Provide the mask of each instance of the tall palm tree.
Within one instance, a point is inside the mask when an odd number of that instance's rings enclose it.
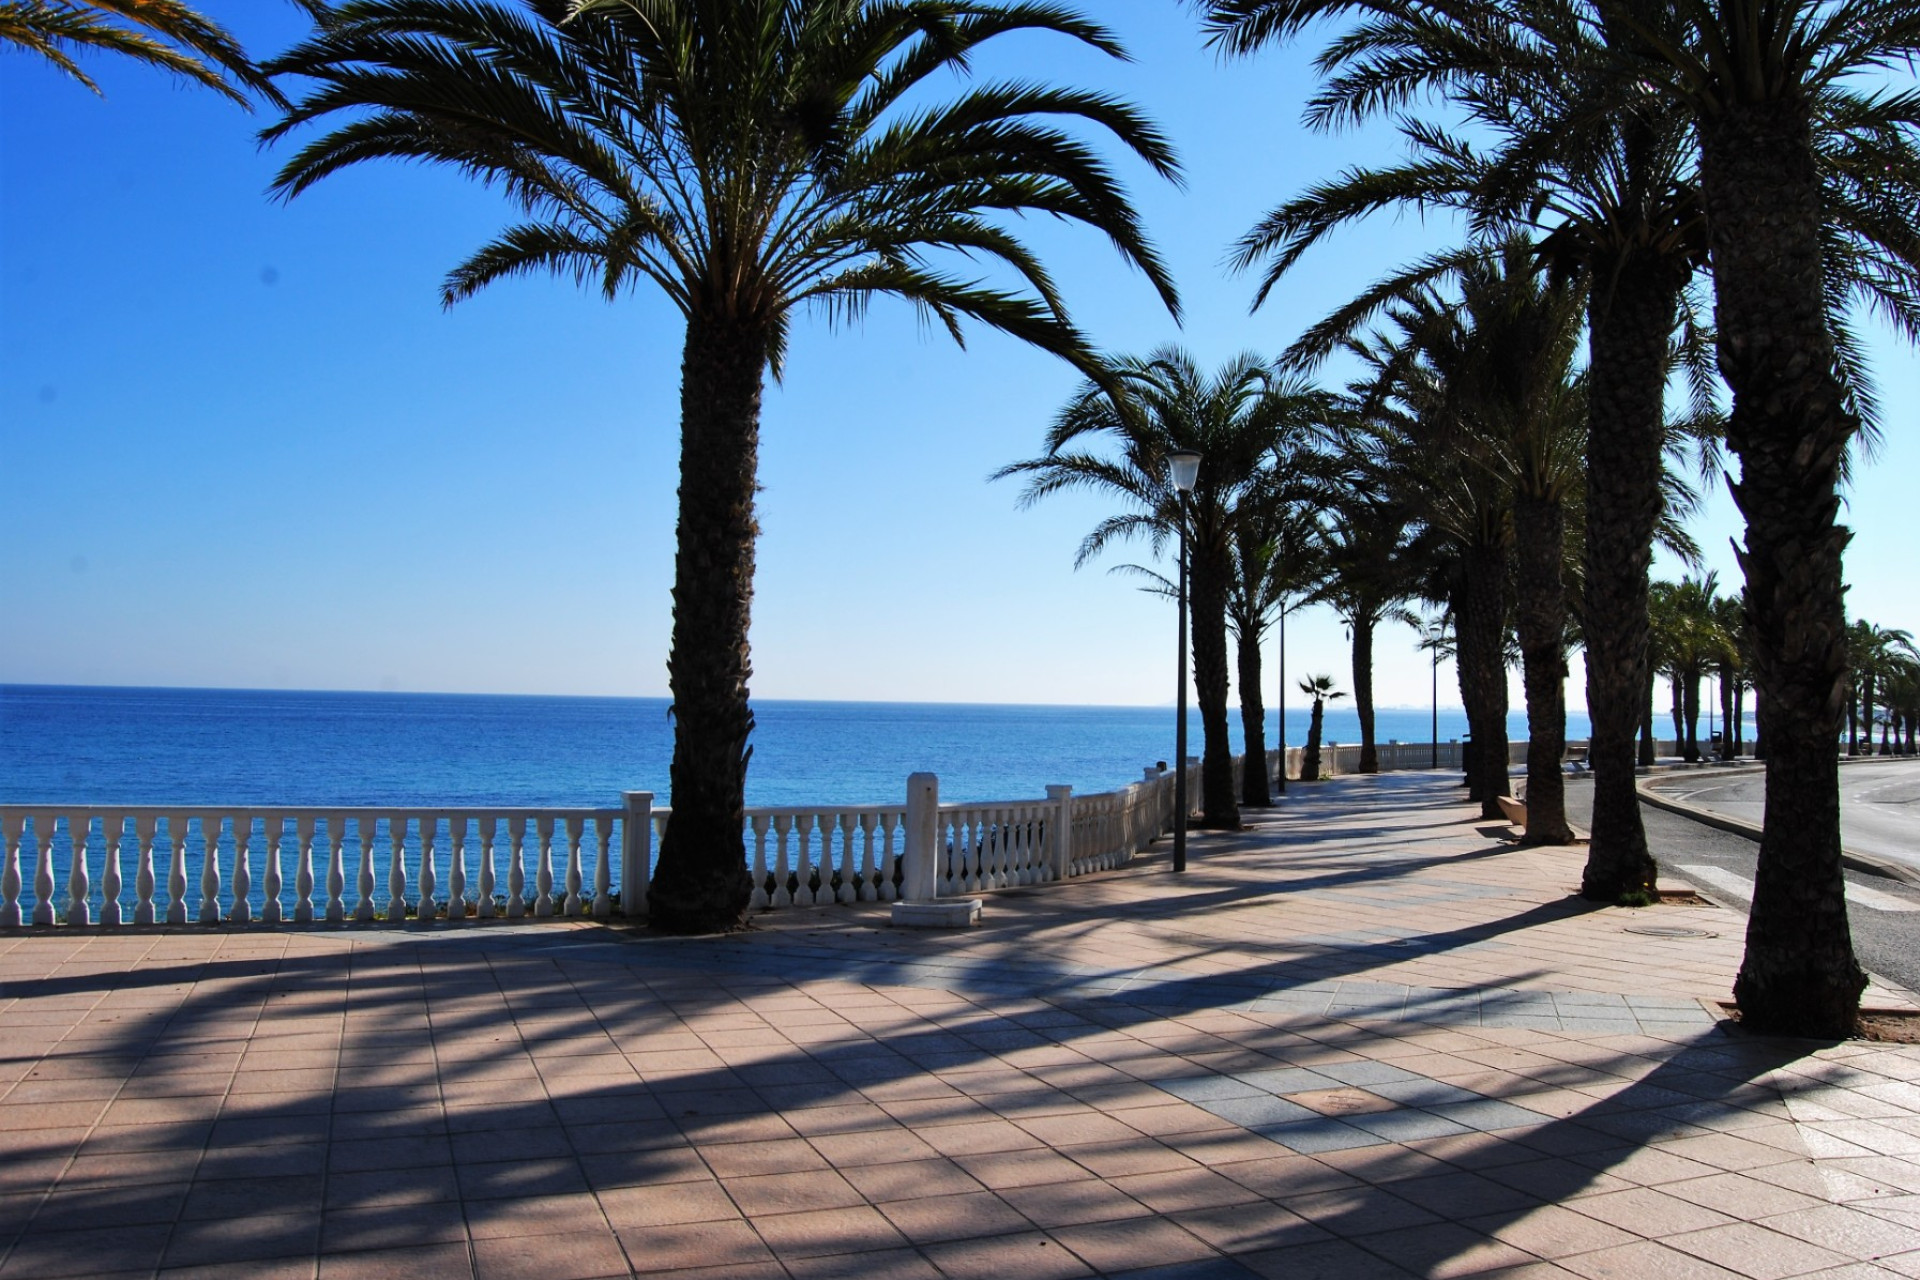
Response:
[[[1853,297],[1864,296],[1913,338],[1920,337],[1920,236],[1910,216],[1920,169],[1911,95],[1890,90],[1855,91],[1850,85],[1920,55],[1920,0],[1673,0],[1681,30],[1671,35],[1644,21],[1639,0],[1592,0],[1632,32],[1642,56],[1639,83],[1688,110],[1695,120],[1716,298],[1719,366],[1733,394],[1726,441],[1742,464],[1733,495],[1748,523],[1742,560],[1767,763],[1766,812],[1744,958],[1734,991],[1745,1021],[1760,1030],[1832,1035],[1851,1029],[1866,978],[1852,951],[1841,869],[1837,741],[1847,660],[1837,487],[1863,409],[1857,352],[1835,320]]]
[[[1118,359],[1080,389],[1056,417],[1041,456],[1004,466],[994,478],[1027,476],[1023,506],[1067,489],[1089,489],[1122,502],[1123,510],[1102,520],[1081,542],[1075,567],[1086,563],[1115,541],[1144,536],[1157,551],[1185,525],[1189,560],[1193,671],[1203,730],[1201,822],[1210,828],[1237,829],[1240,809],[1233,781],[1228,718],[1228,602],[1234,586],[1234,548],[1240,524],[1261,514],[1261,504],[1253,499],[1267,479],[1282,421],[1299,406],[1276,382],[1269,365],[1249,353],[1234,358],[1212,375],[1203,374],[1188,354],[1170,346],[1143,358]],[[1166,458],[1182,448],[1202,454],[1196,486],[1183,505],[1172,486]],[[1112,443],[1112,454],[1087,450],[1088,436]]]
[[[1328,416],[1328,397],[1296,379],[1281,379],[1271,393],[1282,399],[1274,419],[1275,435],[1269,469],[1242,497],[1233,523],[1231,583],[1227,603],[1228,627],[1234,639],[1244,755],[1240,803],[1246,807],[1267,807],[1273,803],[1273,781],[1264,765],[1267,755],[1261,641],[1295,598],[1316,588],[1325,565],[1317,516],[1334,499],[1334,468],[1319,450],[1318,429]],[[1284,790],[1284,767],[1278,785]]]
[[[351,0],[325,12],[320,32],[269,67],[311,86],[268,138],[324,120],[333,130],[302,148],[280,173],[275,190],[291,198],[340,168],[371,159],[430,160],[501,186],[526,215],[451,271],[442,293],[449,305],[508,275],[562,273],[612,296],[644,281],[659,287],[684,315],[679,516],[669,677],[675,725],[671,813],[649,895],[653,923],[677,932],[734,925],[749,899],[741,829],[750,734],[748,627],[754,567],[758,438],[763,377],[779,370],[794,312],[807,303],[836,316],[858,316],[876,295],[903,298],[959,339],[969,318],[1095,369],[1045,266],[1006,226],[1006,213],[1044,212],[1099,228],[1175,308],[1175,289],[1114,175],[1066,125],[1104,131],[1163,176],[1177,174],[1169,145],[1134,108],[1107,96],[1027,82],[977,84],[950,100],[931,100],[936,75],[965,72],[980,46],[1011,31],[1034,30],[1123,57],[1107,31],[1057,6],[948,0]],[[941,251],[1004,266],[1009,286],[982,283]]]
[[[1873,753],[1872,735],[1877,711],[1882,705],[1886,684],[1899,660],[1915,656],[1913,635],[1905,630],[1883,628],[1863,618],[1851,624],[1848,635],[1851,688],[1853,692],[1848,709],[1850,755],[1860,755],[1860,738],[1864,735],[1867,755]]]
[[[45,58],[67,75],[98,94],[99,86],[84,70],[77,57],[83,51],[98,51],[126,57],[207,87],[250,109],[252,92],[282,106],[284,99],[227,30],[181,0],[0,0],[0,49],[10,45]]]
[[[1665,396],[1678,300],[1705,253],[1685,114],[1653,95],[1595,105],[1595,64],[1605,56],[1604,29],[1577,0],[1535,0],[1514,4],[1462,0],[1412,7],[1390,0],[1211,0],[1203,5],[1212,39],[1230,53],[1247,54],[1290,37],[1315,18],[1357,13],[1362,33],[1337,38],[1320,60],[1332,79],[1309,107],[1309,121],[1325,127],[1398,108],[1431,89],[1446,95],[1476,127],[1471,135],[1423,120],[1402,122],[1412,155],[1400,166],[1354,169],[1277,209],[1239,242],[1238,262],[1264,262],[1263,294],[1313,243],[1344,222],[1399,203],[1457,212],[1483,235],[1524,226],[1555,272],[1585,279],[1588,339],[1583,619],[1595,793],[1584,892],[1603,901],[1653,887],[1657,869],[1647,848],[1634,781],[1633,741],[1645,672],[1648,567],[1659,516]]]

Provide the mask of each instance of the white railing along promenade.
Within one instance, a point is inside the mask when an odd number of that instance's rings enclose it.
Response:
[[[249,923],[359,923],[506,918],[596,918],[645,915],[647,877],[671,810],[653,807],[651,793],[633,792],[619,808],[330,807],[194,805],[145,806],[56,804],[0,805],[0,927]],[[939,805],[920,837],[908,829],[908,805],[749,808],[743,832],[754,910],[898,900],[906,861],[920,843],[939,864],[938,892],[953,895],[1061,879],[1123,864],[1172,823],[1172,775],[1151,770],[1143,781],[1110,793],[1081,796],[1055,786],[1044,800]],[[1198,795],[1197,765],[1189,786]]]
[[[644,916],[647,879],[671,810],[653,807],[651,793],[631,792],[619,808],[546,808],[0,804],[0,927],[65,924],[363,923],[448,919]],[[758,807],[746,809],[743,831],[753,910],[899,900],[909,861],[924,847],[934,896],[958,897],[998,888],[1052,882],[1123,865],[1173,824],[1173,774],[1150,768],[1139,783],[1089,796],[1050,786],[1044,799],[934,805],[933,817],[914,817],[914,804]],[[1378,747],[1382,769],[1428,768],[1435,748],[1425,743],[1389,743]],[[1358,767],[1358,746],[1328,743],[1322,753],[1324,771],[1345,774]],[[1460,743],[1440,744],[1441,768],[1459,767]],[[1189,796],[1199,802],[1199,766],[1190,764]],[[1289,776],[1298,776],[1300,749],[1287,750]],[[1515,762],[1524,762],[1525,743],[1514,743]],[[1268,769],[1279,768],[1279,752],[1268,752]]]

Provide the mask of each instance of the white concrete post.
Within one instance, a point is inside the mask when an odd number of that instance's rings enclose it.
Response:
[[[940,839],[938,780],[934,773],[916,772],[908,778],[903,866],[902,900],[891,905],[890,918],[895,927],[922,928],[968,927],[978,923],[982,907],[980,898],[938,898]]]
[[[652,813],[654,792],[624,792],[621,886],[621,911],[628,919],[637,919],[647,914],[648,879],[652,855],[653,824]]]
[[[938,871],[935,847],[937,840],[938,780],[935,774],[917,771],[908,778],[906,805],[906,824],[902,899],[907,902],[930,902],[938,898]]]
[[[1069,877],[1072,857],[1073,809],[1071,785],[1048,785],[1047,798],[1056,805],[1056,812],[1049,824],[1051,834],[1050,845],[1051,879],[1062,882]]]

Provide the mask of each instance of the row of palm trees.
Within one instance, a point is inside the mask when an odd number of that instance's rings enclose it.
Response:
[[[1349,20],[1320,58],[1327,77],[1307,113],[1320,126],[1394,115],[1411,150],[1405,163],[1354,169],[1279,206],[1239,242],[1235,262],[1262,275],[1256,300],[1334,229],[1379,209],[1414,207],[1458,215],[1469,243],[1400,270],[1308,332],[1276,372],[1253,362],[1232,374],[1192,517],[1196,671],[1210,740],[1224,726],[1227,631],[1246,641],[1309,589],[1266,582],[1263,556],[1285,563],[1290,503],[1261,515],[1257,492],[1335,466],[1326,484],[1367,494],[1382,510],[1313,521],[1360,566],[1387,552],[1367,542],[1381,523],[1439,547],[1426,597],[1449,601],[1474,735],[1473,788],[1485,804],[1504,786],[1505,636],[1515,621],[1536,737],[1551,733],[1573,606],[1584,618],[1597,797],[1583,891],[1608,902],[1654,883],[1633,786],[1634,739],[1649,661],[1649,561],[1659,523],[1678,511],[1661,478],[1678,434],[1665,405],[1674,369],[1690,369],[1697,409],[1713,401],[1710,359],[1732,394],[1723,439],[1738,462],[1749,658],[1766,728],[1768,819],[1737,1000],[1752,1027],[1832,1034],[1850,1027],[1865,978],[1853,956],[1841,889],[1835,753],[1847,660],[1837,491],[1852,441],[1874,409],[1848,310],[1862,300],[1920,336],[1920,166],[1912,101],[1874,78],[1920,49],[1920,0],[1193,0],[1206,34],[1225,54],[1249,57],[1323,19]],[[315,33],[256,74],[178,0],[38,0],[0,4],[0,38],[60,59],[111,14],[176,42],[174,70],[275,102],[275,81],[300,87],[264,138],[320,129],[280,171],[284,198],[362,161],[446,164],[505,191],[521,216],[448,274],[447,303],[523,272],[566,274],[611,296],[644,284],[662,290],[684,314],[680,499],[670,677],[674,708],[673,809],[650,898],[657,925],[689,931],[731,926],[747,903],[740,821],[753,719],[747,696],[760,392],[803,305],[855,316],[877,295],[903,297],[958,338],[971,320],[1067,358],[1090,382],[1056,424],[1046,464],[1097,430],[1131,447],[1156,398],[1213,389],[1176,360],[1102,361],[1008,215],[1046,212],[1102,232],[1178,316],[1176,287],[1093,138],[1178,178],[1171,145],[1131,103],[1049,84],[956,81],[984,44],[1025,29],[1122,56],[1113,34],[1064,7],[993,0],[306,0]],[[1284,380],[1343,349],[1367,370],[1326,413],[1322,394]],[[1321,420],[1320,442],[1285,463],[1251,426],[1274,412]],[[1357,568],[1334,599],[1361,640],[1389,607]],[[1226,762],[1209,743],[1203,793],[1208,821],[1232,819]],[[1154,482],[1122,520],[1163,518],[1162,459],[1144,452],[1128,462]],[[1529,801],[1553,809],[1547,768]]]

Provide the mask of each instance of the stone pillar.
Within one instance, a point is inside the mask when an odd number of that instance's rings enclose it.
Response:
[[[903,859],[902,900],[892,904],[891,921],[896,927],[919,928],[969,927],[978,923],[982,909],[980,898],[938,898],[940,839],[938,783],[936,774],[918,771],[908,778]]]
[[[1047,789],[1048,800],[1056,805],[1056,812],[1049,822],[1051,878],[1057,882],[1069,878],[1072,858],[1073,810],[1071,785],[1049,785]]]
[[[627,919],[636,920],[647,914],[647,896],[653,837],[652,811],[654,792],[624,792],[624,805],[621,880],[621,912]]]

